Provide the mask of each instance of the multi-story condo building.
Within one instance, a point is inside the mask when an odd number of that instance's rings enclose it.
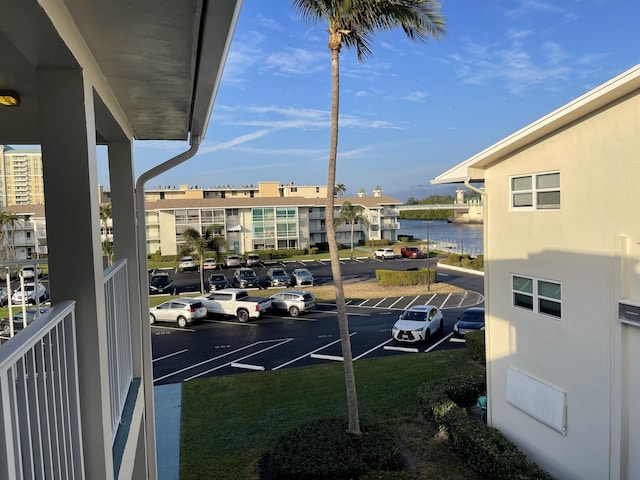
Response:
[[[326,186],[298,186],[291,184],[281,185],[277,182],[261,182],[256,186],[202,188],[183,185],[179,187],[155,188],[146,192],[147,253],[177,254],[184,243],[182,232],[189,227],[202,232],[207,226],[220,226],[229,248],[238,253],[261,250],[296,248],[307,248],[326,241]],[[335,198],[334,219],[339,216],[340,208],[345,201],[363,207],[363,215],[370,225],[356,224],[354,230],[354,241],[388,239],[391,243],[396,241],[399,227],[397,206],[400,202],[390,197],[383,196],[381,187],[376,186],[371,197],[362,188],[356,197]],[[47,245],[43,234],[45,224],[43,206],[26,205],[6,208],[20,218],[12,232],[16,255],[19,260],[35,256],[37,246]],[[344,244],[351,244],[351,225],[342,225],[337,227],[337,241]],[[102,224],[100,228],[102,238],[111,238],[111,223],[109,219],[106,232]],[[109,197],[100,189],[101,200]]]
[[[0,144],[0,207],[15,205],[39,205],[44,203],[44,189],[42,163],[42,156],[40,148],[15,148]]]

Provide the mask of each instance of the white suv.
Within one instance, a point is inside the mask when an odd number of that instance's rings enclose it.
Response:
[[[183,272],[183,271],[192,270],[196,270],[197,268],[194,260],[193,257],[189,256],[185,256],[180,259],[178,266],[178,271]]]
[[[395,259],[396,255],[395,251],[391,248],[378,248],[374,253],[375,258],[382,259]]]

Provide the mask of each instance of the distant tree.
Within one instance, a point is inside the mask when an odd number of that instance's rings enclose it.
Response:
[[[352,48],[356,50],[358,60],[362,61],[372,53],[370,43],[373,33],[401,28],[409,39],[419,41],[441,37],[445,32],[445,22],[440,12],[440,4],[434,0],[404,0],[400,1],[382,0],[292,0],[292,5],[302,18],[313,23],[327,23],[328,45],[331,55],[331,75],[332,79],[331,102],[330,142],[328,164],[326,211],[328,216],[327,221],[327,234],[336,299],[336,306],[343,357],[348,411],[348,433],[361,434],[356,389],[347,313],[333,216],[335,201],[336,171],[337,159],[340,80],[339,69],[340,54],[342,47]]]
[[[347,187],[342,183],[337,183],[335,186],[334,191],[334,195],[336,195],[340,197],[342,197],[345,192],[347,191]]]
[[[200,290],[203,294],[205,292],[204,285],[204,273],[203,264],[205,257],[206,250],[212,250],[216,252],[216,256],[219,256],[220,249],[227,245],[223,237],[214,234],[215,230],[216,230],[214,225],[207,226],[202,234],[197,230],[193,228],[188,228],[184,230],[182,234],[187,246],[191,251],[195,251],[199,256]]]
[[[112,206],[110,203],[100,204],[100,219],[102,224],[103,230],[103,234],[102,239],[104,240],[108,239],[108,222],[112,217]]]
[[[112,265],[113,261],[114,250],[113,243],[107,239],[102,241],[102,251],[105,256],[107,256],[108,265]]]
[[[6,211],[0,211],[0,259],[15,259],[15,250],[14,241],[16,228],[21,219],[16,215]],[[10,232],[10,239],[8,233]]]
[[[354,228],[357,223],[362,223],[367,229],[369,226],[369,220],[363,215],[364,211],[364,207],[357,205],[353,205],[349,202],[345,200],[340,210],[339,217],[335,220],[336,225],[347,224],[351,225],[351,246],[350,257],[353,258],[354,254]]]

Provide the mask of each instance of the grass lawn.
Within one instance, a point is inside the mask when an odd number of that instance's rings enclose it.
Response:
[[[309,420],[336,416],[347,417],[347,410],[343,368],[341,362],[317,366],[250,373],[189,381],[183,384],[181,431],[181,480],[201,479],[258,480],[261,457],[278,435]],[[419,420],[416,390],[420,384],[433,379],[469,373],[481,373],[468,360],[466,349],[424,354],[405,354],[382,358],[360,360],[354,363],[361,422],[388,422],[400,433],[412,473],[421,479],[475,479],[479,477],[460,460],[438,436],[432,426]]]

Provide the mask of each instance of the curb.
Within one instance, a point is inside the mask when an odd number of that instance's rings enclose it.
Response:
[[[484,271],[481,271],[470,269],[454,266],[438,262],[437,264],[437,268],[447,269],[450,270],[462,272],[476,275],[485,277],[484,276]]]

